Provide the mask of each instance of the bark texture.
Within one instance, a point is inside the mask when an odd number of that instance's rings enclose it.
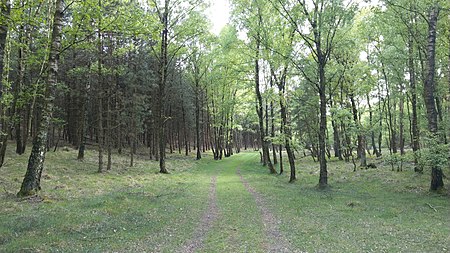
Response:
[[[9,1],[2,0],[0,3],[0,9],[1,13],[0,20],[0,99],[2,99],[4,90],[3,81],[4,61],[6,50],[5,50],[8,31],[8,23],[6,20],[10,13],[10,5]],[[0,167],[3,165],[6,152],[6,148],[8,136],[9,123],[1,117],[2,119],[0,123]],[[6,111],[2,104],[0,107],[0,116],[2,116]]]
[[[433,7],[430,13],[429,27],[428,34],[427,57],[427,73],[425,82],[424,87],[424,98],[427,114],[428,126],[428,130],[432,133],[437,133],[438,128],[437,119],[437,111],[435,103],[435,59],[436,29],[437,21],[439,10],[437,7]]]
[[[262,148],[262,157],[263,165],[267,165],[271,174],[276,174],[276,170],[274,168],[270,158],[269,149],[269,144],[265,137],[264,121],[263,106],[263,100],[260,89],[259,70],[260,72],[259,65],[259,58],[261,42],[261,35],[259,29],[255,37],[256,41],[255,67],[255,91],[257,99],[257,112],[259,120],[259,129]],[[261,13],[257,13],[259,14],[259,18],[258,23],[260,27],[262,23]],[[258,12],[260,11],[258,8]]]
[[[10,5],[9,1],[5,0],[2,0],[0,3],[1,18],[0,21],[0,78],[3,76],[4,66],[4,58],[6,42],[8,31],[8,23],[6,20],[8,17],[10,13]],[[3,86],[1,78],[0,80],[0,98],[2,97],[3,91]]]
[[[166,139],[165,136],[165,123],[166,119],[165,114],[165,88],[167,80],[167,70],[168,60],[167,56],[168,38],[168,26],[169,6],[170,0],[165,0],[164,10],[161,17],[161,21],[163,28],[161,35],[160,63],[159,77],[158,102],[158,119],[159,153],[159,161],[160,173],[168,174],[168,170],[166,169],[165,160]]]
[[[436,29],[439,12],[439,6],[433,6],[430,12],[429,23],[428,35],[427,54],[427,73],[425,82],[424,87],[424,96],[425,104],[427,112],[428,128],[429,132],[433,135],[434,138],[438,138],[438,131],[437,112],[435,102],[435,65]],[[442,169],[437,165],[432,166],[430,191],[437,191],[443,188],[444,185],[443,180],[443,176]]]
[[[289,182],[294,182],[296,179],[296,170],[295,165],[294,154],[291,145],[292,140],[291,131],[288,121],[287,109],[286,92],[285,88],[286,84],[287,72],[288,68],[285,66],[280,78],[277,78],[274,70],[272,70],[272,75],[275,80],[278,87],[279,93],[279,98],[281,122],[281,131],[284,137],[284,144],[288,157],[290,168],[290,178]],[[280,171],[281,174],[281,168]],[[281,153],[281,148],[280,151]]]
[[[412,31],[410,31],[408,43],[408,63],[409,75],[410,79],[409,82],[410,86],[411,102],[411,106],[412,114],[411,119],[412,141],[412,147],[414,154],[415,152],[414,159],[414,163],[416,164],[415,169],[416,172],[419,172],[418,163],[416,153],[419,149],[419,130],[418,126],[417,105],[416,77],[414,58],[414,40],[413,36]]]
[[[52,28],[51,43],[49,54],[47,83],[44,89],[44,98],[42,101],[42,115],[41,120],[39,123],[38,133],[34,139],[31,154],[29,158],[27,170],[20,191],[18,192],[18,196],[27,196],[36,194],[41,189],[40,182],[41,176],[43,169],[46,151],[47,135],[48,130],[52,116],[53,108],[53,104],[57,82],[58,64],[58,57],[61,45],[61,33],[63,25],[63,0],[57,0],[56,5],[53,24]]]
[[[319,87],[320,109],[319,136],[319,158],[320,168],[319,187],[323,188],[328,186],[328,182],[327,163],[325,155],[326,155],[326,149],[325,145],[326,141],[326,129],[327,125],[326,112],[326,96],[325,91],[326,93],[325,74],[325,62],[326,64],[325,56],[322,55],[321,51],[320,46],[318,46],[319,58]]]

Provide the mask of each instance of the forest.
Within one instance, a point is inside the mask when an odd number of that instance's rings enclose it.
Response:
[[[450,122],[450,1],[443,0],[229,0],[229,21],[218,33],[212,32],[213,20],[206,14],[215,1],[187,0],[0,0],[0,184],[3,189],[0,198],[0,251],[11,252],[69,251],[132,252],[443,252],[450,250],[449,228]]]

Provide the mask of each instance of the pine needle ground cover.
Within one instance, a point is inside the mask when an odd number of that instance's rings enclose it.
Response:
[[[404,172],[392,172],[390,166],[378,161],[378,169],[352,171],[352,165],[337,161],[329,161],[330,188],[326,190],[317,190],[318,164],[307,158],[297,159],[298,181],[288,184],[288,172],[280,176],[271,175],[259,163],[259,153],[245,152],[220,161],[213,161],[211,155],[206,155],[201,161],[175,154],[169,155],[168,167],[172,174],[164,175],[158,173],[158,163],[139,158],[135,167],[128,167],[128,157],[115,155],[112,170],[101,174],[96,172],[96,152],[89,151],[84,162],[76,161],[76,150],[48,152],[42,183],[43,188],[39,197],[18,200],[15,196],[26,168],[27,157],[8,154],[8,159],[1,171],[0,181],[2,188],[0,195],[0,252],[71,252],[75,251],[92,252],[224,252],[266,252],[271,250],[299,252],[448,252],[450,248],[450,203],[448,195],[429,194],[429,173],[417,174],[406,166]],[[446,178],[445,185],[450,183]]]

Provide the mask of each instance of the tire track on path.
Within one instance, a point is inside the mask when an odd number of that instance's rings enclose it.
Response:
[[[216,195],[217,177],[212,175],[210,186],[208,198],[208,206],[202,217],[198,226],[194,232],[193,236],[190,241],[189,241],[182,246],[178,252],[183,253],[190,253],[195,252],[204,247],[203,243],[209,230],[213,227],[214,223],[219,217],[219,210],[217,204],[217,193]]]
[[[284,238],[279,229],[280,222],[272,212],[267,208],[267,204],[265,200],[262,195],[253,188],[244,178],[241,173],[240,169],[238,167],[237,172],[239,176],[241,181],[248,192],[252,195],[256,202],[258,208],[261,214],[262,219],[264,227],[264,231],[267,239],[263,246],[266,252],[272,252],[276,253],[283,252],[289,253],[290,252],[302,252],[300,251],[294,250],[290,242]]]

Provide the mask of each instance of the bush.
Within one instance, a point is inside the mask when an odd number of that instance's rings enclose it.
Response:
[[[418,162],[419,167],[422,171],[426,168],[430,168],[434,167],[439,168],[445,168],[449,163],[450,145],[446,144],[440,144],[437,140],[437,138],[428,138],[426,141],[427,144],[426,147],[417,152]]]

